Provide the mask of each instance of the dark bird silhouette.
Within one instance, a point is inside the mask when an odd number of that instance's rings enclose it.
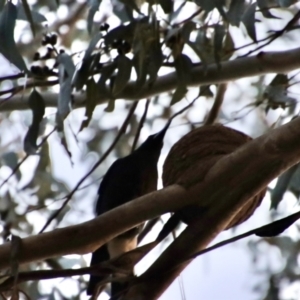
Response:
[[[99,188],[98,195],[99,195],[96,207],[96,214],[100,215],[114,208],[138,197],[156,190],[158,177],[157,164],[163,144],[163,139],[171,121],[171,119],[161,131],[148,137],[146,141],[137,149],[127,156],[116,160],[111,166],[103,178]],[[92,254],[91,265],[95,265],[129,251],[137,247],[137,238],[141,225],[128,231],[118,236],[98,249]],[[91,275],[86,294],[90,295],[94,293],[97,283],[105,278],[100,276]],[[122,283],[113,282],[111,289],[111,295],[115,300],[126,286]]]

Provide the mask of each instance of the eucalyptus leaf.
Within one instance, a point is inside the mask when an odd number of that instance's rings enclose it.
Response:
[[[244,24],[248,34],[253,41],[256,42],[257,42],[256,33],[255,20],[256,22],[255,17],[256,7],[257,3],[255,2],[248,7],[244,14],[242,18],[242,21]]]
[[[41,14],[33,10],[31,10],[31,14],[33,22],[36,23],[40,23],[47,22],[47,20],[44,15]],[[28,19],[24,9],[23,5],[19,5],[18,8],[18,12],[17,19],[19,20],[28,21]]]
[[[299,163],[289,169],[280,176],[277,181],[275,188],[271,190],[271,209],[277,209],[278,205],[282,201],[284,194],[287,190],[292,178],[296,171],[299,167]]]
[[[14,31],[17,15],[17,7],[13,4],[11,2],[7,2],[2,11],[0,15],[0,41],[1,39],[0,47],[0,53],[8,60],[18,68],[22,71],[29,72],[22,57],[18,51],[16,44],[14,40]]]
[[[70,56],[65,53],[59,55],[57,60],[59,64],[59,79],[60,89],[58,97],[56,120],[58,131],[63,131],[63,121],[69,113],[71,108],[72,94],[72,84],[71,86],[73,76],[75,71],[75,67],[73,62]]]
[[[83,129],[87,127],[92,117],[94,109],[95,109],[99,95],[99,88],[97,84],[95,82],[93,78],[92,78],[88,80],[86,84],[86,94],[85,109],[86,107],[85,114],[85,119],[82,121],[81,126],[79,130],[79,132],[83,130]]]
[[[149,84],[153,84],[155,81],[158,75],[158,72],[160,68],[162,65],[164,57],[161,49],[160,45],[155,46],[150,49],[149,58],[150,64],[149,62],[147,70],[148,72],[149,78],[148,82]]]
[[[100,58],[100,53],[98,54],[92,55],[93,52],[97,44],[102,37],[102,33],[96,33],[91,40],[89,45],[86,51],[85,52],[82,62],[77,66],[72,79],[72,84],[75,88],[77,90],[81,90],[89,76],[90,76],[90,72],[92,71],[92,66],[99,62]]]
[[[32,14],[30,8],[30,7],[27,2],[27,0],[21,0],[22,2],[23,8],[27,19],[30,24],[30,26],[33,36],[35,36],[35,28],[33,19]]]
[[[87,28],[90,35],[92,32],[93,23],[94,17],[99,8],[100,4],[101,4],[102,0],[89,0],[88,2],[90,7],[88,12],[87,21]]]
[[[257,4],[260,9],[261,12],[265,18],[266,18],[281,19],[271,14],[270,9],[268,6],[270,2],[267,0],[257,0]]]
[[[112,92],[115,97],[118,94],[123,90],[130,79],[132,67],[132,62],[129,58],[124,55],[120,54],[116,59],[118,71],[116,75],[116,77],[113,84]]]
[[[129,8],[118,0],[111,0],[112,5],[113,9],[113,13],[120,19],[122,23],[125,23],[133,20],[133,10]]]
[[[1,156],[1,160],[2,164],[7,166],[11,168],[11,170],[13,170],[17,167],[18,163],[18,155],[14,152],[10,151],[10,152],[3,153]],[[21,173],[19,167],[15,173],[15,174],[18,180],[22,179],[21,178]]]
[[[220,56],[220,55],[222,52],[223,44],[223,40],[226,33],[225,27],[222,25],[218,25],[218,24],[214,26],[214,56],[217,64],[219,64],[221,59]]]
[[[39,133],[40,127],[40,123],[42,122],[45,111],[45,105],[44,100],[40,94],[34,89],[30,95],[28,99],[28,104],[31,110],[32,110],[33,116],[32,122],[25,137],[24,142],[24,151],[28,154],[35,154],[37,150],[37,140]]]
[[[193,65],[191,60],[187,55],[183,54],[181,54],[175,59],[174,63],[177,75],[177,79],[179,84],[186,85],[191,79],[191,73]]]
[[[236,26],[238,27],[240,24],[243,13],[244,15],[245,5],[245,0],[232,0],[230,4],[229,10],[227,14],[227,17],[231,25]]]
[[[276,2],[282,7],[289,7],[298,2],[297,0],[277,0]]]
[[[2,9],[3,9],[6,2],[6,0],[0,0],[0,11],[2,11]]]
[[[175,104],[181,100],[182,100],[184,96],[185,96],[188,90],[187,90],[186,86],[182,85],[179,85],[176,89],[172,96],[171,102],[170,105],[174,105]]]
[[[256,229],[255,235],[261,237],[271,237],[276,236],[280,234],[287,229],[298,220],[299,220],[300,216],[299,212],[294,214],[280,220],[274,222],[268,225],[262,227],[257,230]]]
[[[172,12],[173,10],[173,1],[171,0],[159,0],[159,3],[163,10],[165,14],[168,14]]]

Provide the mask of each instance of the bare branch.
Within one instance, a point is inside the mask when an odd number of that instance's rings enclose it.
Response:
[[[186,83],[190,87],[211,84],[217,84],[224,83],[247,77],[256,76],[272,73],[286,73],[294,70],[300,68],[300,48],[296,48],[292,50],[273,52],[261,52],[255,56],[240,58],[230,61],[223,62],[217,65],[211,64],[205,67],[201,66],[194,67],[190,81]],[[177,79],[176,72],[172,72],[166,75],[158,77],[155,83],[150,87],[144,87],[139,90],[134,82],[130,82],[123,91],[118,94],[118,99],[137,100],[150,97],[176,89],[177,83]],[[4,103],[0,107],[0,111],[28,109],[27,99],[29,95],[17,95]],[[42,94],[47,107],[56,107],[58,94],[46,92]],[[85,104],[86,95],[81,93],[74,96],[74,107],[83,107]],[[102,94],[97,100],[98,104],[106,103],[109,100]]]
[[[205,119],[204,125],[210,125],[214,123],[217,118],[223,102],[224,100],[224,96],[227,89],[227,84],[220,84],[217,89],[217,92],[214,103],[208,115],[206,121]]]

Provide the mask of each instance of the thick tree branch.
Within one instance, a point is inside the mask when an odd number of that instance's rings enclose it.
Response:
[[[223,158],[215,164],[204,180],[200,195],[201,195],[200,205],[206,207],[205,214],[194,223],[187,227],[183,232],[164,252],[150,268],[138,278],[137,283],[129,290],[123,299],[157,299],[180,273],[192,260],[176,265],[177,258],[183,259],[190,257],[196,252],[206,248],[209,243],[215,238],[218,233],[225,229],[232,218],[249,199],[260,191],[273,179],[285,170],[300,161],[300,141],[298,137],[300,130],[300,117],[291,122],[262,136],[240,148],[233,153]],[[196,197],[190,188],[189,195]],[[199,193],[199,188],[194,191]]]
[[[237,80],[246,77],[257,76],[272,73],[286,73],[294,70],[300,68],[300,48],[296,48],[291,50],[276,52],[261,52],[257,55],[244,58],[237,58],[231,61],[223,62],[217,65],[211,64],[205,67],[199,65],[193,69],[191,79],[187,84],[189,86],[199,86],[207,84],[217,84]],[[134,82],[130,82],[123,91],[118,94],[118,99],[137,100],[147,98],[176,89],[177,83],[177,79],[176,72],[172,72],[166,75],[158,77],[155,83],[150,87],[144,87],[140,89]],[[0,111],[6,111],[19,109],[20,110],[28,108],[27,101],[29,95],[17,95],[0,105]],[[57,102],[58,94],[48,92],[42,94],[47,107],[57,107]],[[86,97],[84,93],[75,95],[74,104],[75,107],[83,107]],[[97,101],[98,105],[104,103],[109,100],[103,94]]]
[[[182,207],[182,200],[186,193],[185,189],[179,186],[174,185],[162,190],[148,194],[133,201],[110,211],[90,221],[76,225],[58,229],[48,232],[22,239],[22,249],[18,258],[20,264],[43,260],[47,258],[52,257],[75,253],[88,253],[94,251],[101,245],[105,243],[121,233],[145,221],[172,210],[176,210]],[[11,244],[10,242],[0,246],[0,269],[9,267]]]
[[[145,221],[170,211],[175,211],[185,205],[197,203],[207,207],[206,212],[201,219],[187,228],[148,270],[138,279],[138,283],[129,290],[129,299],[136,299],[146,291],[147,297],[141,299],[152,299],[156,299],[186,265],[175,266],[176,257],[189,257],[198,251],[205,248],[208,244],[226,225],[248,199],[256,194],[262,189],[273,179],[288,168],[300,161],[300,117],[248,143],[233,153],[221,159],[209,172],[204,181],[200,182],[188,190],[176,185],[146,195],[110,211],[91,221],[22,239],[22,246],[18,260],[20,264],[73,253],[85,253],[90,252],[119,234]],[[0,246],[0,269],[9,267],[11,243]],[[151,276],[151,281],[143,281]]]

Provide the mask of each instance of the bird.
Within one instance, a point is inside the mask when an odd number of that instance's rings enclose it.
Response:
[[[126,203],[136,198],[156,190],[157,186],[158,176],[157,165],[163,144],[163,140],[172,119],[170,119],[162,130],[155,134],[151,135],[134,151],[129,155],[125,157],[117,159],[111,166],[106,173],[99,187],[98,194],[98,198],[96,206],[96,213],[98,216],[110,210]],[[92,254],[91,266],[95,265],[118,256],[137,247],[137,241],[138,235],[143,225],[140,225],[123,233],[99,248]],[[94,295],[98,283],[105,278],[101,276],[91,275],[87,289],[87,295]],[[111,299],[115,299],[127,286],[123,283],[113,282],[111,285]]]
[[[250,142],[252,138],[241,132],[219,124],[207,125],[192,130],[173,145],[164,163],[162,178],[164,187],[174,184],[178,184],[188,189],[198,182],[204,181],[206,175],[214,165],[223,157],[235,151],[246,143]],[[160,242],[176,228],[181,221],[188,225],[198,218],[205,214],[210,205],[214,205],[214,203],[209,203],[205,206],[201,204],[201,195],[199,195],[199,204],[187,206],[177,211],[171,216],[163,227],[155,241]],[[254,212],[261,203],[267,190],[265,189],[250,199],[239,211],[228,224],[226,228],[227,230],[246,221]]]

